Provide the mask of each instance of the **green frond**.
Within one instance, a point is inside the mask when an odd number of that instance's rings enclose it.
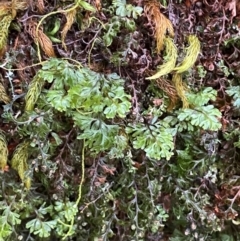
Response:
[[[182,73],[186,71],[193,66],[197,59],[198,55],[200,52],[200,42],[198,39],[195,35],[190,35],[188,38],[189,47],[187,49],[186,55],[185,57],[179,66],[173,69],[174,70],[175,70],[177,74]]]
[[[166,37],[164,41],[165,47],[166,48],[165,50],[167,55],[164,57],[165,61],[161,66],[158,66],[158,72],[152,76],[146,78],[146,79],[151,80],[157,79],[164,75],[165,75],[171,72],[174,68],[176,63],[177,57],[177,49],[175,45],[174,44],[172,39],[168,37]]]

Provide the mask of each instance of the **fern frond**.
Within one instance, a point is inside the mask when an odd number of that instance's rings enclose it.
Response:
[[[166,47],[165,51],[167,55],[164,57],[165,61],[161,66],[158,66],[158,70],[157,73],[150,77],[148,77],[145,79],[152,80],[157,79],[164,75],[165,75],[171,72],[174,68],[176,63],[177,57],[177,49],[175,45],[174,44],[172,39],[168,37],[166,37],[164,42]]]
[[[27,93],[25,97],[26,104],[25,107],[25,111],[29,111],[33,110],[34,106],[37,101],[40,94],[43,86],[44,84],[44,79],[40,77],[39,73],[37,73],[34,78],[31,82],[29,86],[28,92]]]
[[[200,52],[200,42],[196,36],[194,35],[190,35],[188,38],[189,47],[187,49],[186,55],[182,62],[178,67],[174,68],[174,69],[178,74],[186,71],[193,66],[197,59],[198,55]]]

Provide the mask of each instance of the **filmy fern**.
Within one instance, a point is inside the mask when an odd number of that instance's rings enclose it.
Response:
[[[240,106],[240,86],[230,86],[232,87],[228,87],[228,90],[227,88],[226,92],[228,95],[233,97],[233,106],[237,108],[239,108]]]
[[[124,80],[114,73],[105,75],[103,74],[97,73],[85,67],[72,65],[66,61],[54,59],[50,59],[43,67],[40,74],[41,78],[52,84],[51,88],[46,95],[48,101],[52,107],[61,112],[65,112],[67,115],[72,117],[76,126],[83,132],[78,135],[79,139],[86,139],[86,144],[93,152],[97,152],[105,150],[110,150],[114,143],[114,139],[119,130],[119,125],[111,124],[111,120],[116,117],[124,118],[127,114],[131,107],[130,96],[124,92]]]
[[[141,149],[145,151],[147,156],[151,158],[157,159],[166,158],[168,161],[173,154],[174,145],[173,141],[174,129],[171,129],[167,122],[163,121],[158,121],[155,117],[149,125],[145,125],[140,123],[136,124],[131,124],[126,128],[126,132],[131,135],[132,139],[133,147],[137,149]]]
[[[138,6],[134,6],[131,4],[126,4],[126,0],[113,0],[113,5],[116,9],[116,15],[123,17],[133,17],[135,19],[139,16],[140,16],[143,10],[142,8]]]

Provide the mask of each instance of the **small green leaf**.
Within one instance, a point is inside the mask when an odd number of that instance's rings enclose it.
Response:
[[[240,86],[230,86],[232,87],[228,87],[228,90],[227,88],[226,93],[230,96],[232,96],[234,101],[233,102],[233,106],[237,108],[240,108]]]
[[[147,156],[151,158],[157,159],[166,158],[168,161],[173,154],[174,145],[173,142],[173,131],[168,125],[166,122],[162,121],[163,122],[157,122],[153,125],[149,125],[148,127],[144,126],[144,124],[130,125],[126,128],[126,132],[131,135],[132,135],[132,140],[134,148],[139,149],[141,149],[145,151]]]
[[[67,96],[64,90],[49,90],[47,93],[47,99],[50,104],[56,109],[61,112],[64,111],[66,111],[69,107],[70,109],[71,104],[69,96]]]
[[[96,11],[94,7],[90,4],[82,0],[78,0],[79,5],[83,8],[88,11],[95,12]]]
[[[127,10],[125,6],[126,5],[123,5],[119,6],[116,10],[116,15],[123,17],[127,16]]]
[[[49,237],[52,229],[56,228],[57,221],[55,220],[42,222],[37,218],[32,220],[28,222],[27,221],[26,228],[31,230],[30,231],[30,232],[35,234],[42,238],[43,237]]]
[[[57,133],[53,132],[51,132],[52,137],[55,139],[57,145],[61,145],[63,141],[62,140]]]
[[[5,212],[6,210],[3,212],[3,215],[6,215],[7,214],[8,223],[13,225],[20,224],[21,222],[20,215],[17,213],[10,211],[6,212],[8,213]]]
[[[210,100],[214,100],[216,99],[217,91],[210,87],[208,87],[203,90],[204,91],[200,91],[196,93],[191,93],[191,92],[187,94],[187,96],[189,103],[195,106],[201,106],[207,104]]]
[[[204,129],[205,130],[209,130],[216,131],[220,129],[221,128],[221,124],[219,120],[220,117],[221,119],[221,112],[212,105],[207,105],[209,106],[203,106],[197,107],[194,109],[184,109],[180,111],[179,110],[178,119],[181,121],[191,122],[191,125],[200,127]]]

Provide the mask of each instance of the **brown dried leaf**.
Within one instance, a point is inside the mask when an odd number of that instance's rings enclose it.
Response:
[[[116,170],[116,168],[115,167],[111,167],[106,165],[103,165],[102,168],[105,174],[115,175],[114,174],[114,173]]]
[[[67,21],[63,28],[62,32],[61,33],[61,39],[63,47],[66,51],[67,48],[65,42],[65,40],[67,33],[70,29],[75,20],[76,15],[77,11],[77,9],[73,9],[72,11],[69,11],[65,13],[66,19]]]
[[[33,22],[35,21],[30,21],[28,27],[27,31],[31,36],[34,39],[35,43],[39,43],[39,44],[41,48],[45,53],[48,57],[53,57],[57,56],[55,54],[51,40],[49,39],[47,35],[45,35],[41,28],[39,29],[38,34],[36,33],[37,23]]]
[[[45,12],[45,8],[44,1],[42,0],[37,0],[36,5],[37,8],[39,13],[43,14]]]
[[[101,11],[102,6],[101,1],[102,0],[95,0],[95,5],[97,10],[100,11]]]
[[[38,38],[37,39],[42,49],[48,57],[54,57],[56,56],[53,48],[52,42],[47,35],[44,34],[43,31],[39,30],[38,34]]]

